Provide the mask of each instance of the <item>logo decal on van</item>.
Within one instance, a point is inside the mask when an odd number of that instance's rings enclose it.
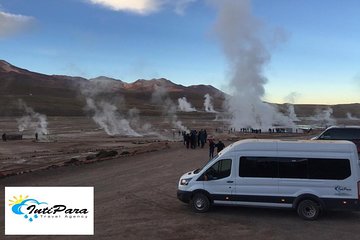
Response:
[[[353,190],[349,188],[348,188],[345,186],[337,186],[334,188],[337,192],[336,195],[349,195],[351,194],[346,192],[350,192]]]

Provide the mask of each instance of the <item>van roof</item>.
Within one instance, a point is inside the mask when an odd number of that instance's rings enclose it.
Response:
[[[351,129],[351,128],[355,129],[353,128],[359,129],[360,127],[360,126],[354,125],[347,125],[349,126],[343,125],[345,126],[331,126],[327,128],[326,129],[326,130],[334,128],[338,129],[338,128],[342,129],[347,128]]]
[[[319,152],[323,151],[330,152],[348,152],[357,151],[355,144],[349,141],[335,140],[336,141],[326,140],[319,140],[315,141],[311,140],[284,140],[262,139],[247,139],[235,142],[230,145],[221,152],[221,155],[227,152],[232,151],[239,151],[243,150],[250,151],[254,150],[269,151],[300,151]]]

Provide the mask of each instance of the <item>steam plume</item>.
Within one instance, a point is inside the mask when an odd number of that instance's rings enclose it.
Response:
[[[274,125],[279,124],[289,126],[295,126],[290,118],[281,114],[275,106],[263,102],[262,99],[265,93],[264,86],[267,80],[264,74],[264,69],[270,60],[269,45],[276,45],[276,41],[284,36],[274,31],[270,32],[273,42],[269,41],[265,41],[264,25],[255,17],[251,13],[251,5],[249,0],[236,1],[231,0],[215,1],[211,1],[218,10],[218,17],[215,26],[215,31],[230,65],[230,87],[233,91],[228,101],[228,110],[232,115],[231,125],[236,128],[249,127],[261,128],[265,129]]]
[[[153,126],[149,123],[143,123],[141,120],[140,116],[140,112],[137,108],[133,108],[128,111],[128,115],[127,119],[129,119],[130,125],[133,128],[137,130],[140,134],[147,135],[154,135],[159,136],[161,135],[157,132],[153,130]]]
[[[288,112],[288,116],[292,121],[296,122],[294,121],[300,121],[295,112],[295,109],[293,104],[286,103],[288,104],[286,104],[288,108],[287,110]]]
[[[285,97],[285,101],[288,102],[284,105],[286,105],[288,109],[287,110],[289,118],[293,121],[300,121],[297,116],[295,112],[295,110],[294,106],[295,100],[298,96],[299,94],[295,92],[291,92],[288,96]]]
[[[130,126],[130,122],[125,118],[125,114],[122,114],[120,110],[125,107],[125,102],[122,96],[114,95],[113,93],[109,94],[103,94],[110,92],[114,85],[114,81],[106,81],[106,79],[100,79],[101,80],[95,81],[90,81],[90,84],[82,87],[82,93],[86,98],[86,105],[84,110],[90,113],[94,122],[110,136],[122,135],[131,136],[142,136],[137,132]],[[121,107],[119,110],[117,106]],[[116,102],[116,105],[112,104]]]
[[[212,98],[208,93],[204,95],[205,100],[204,101],[204,107],[206,112],[211,112],[215,113],[216,111],[214,109],[212,102]]]
[[[32,108],[27,106],[27,105],[24,101],[20,99],[18,102],[18,105],[19,109],[24,111],[25,115],[18,119],[17,120],[18,128],[20,132],[22,132],[26,130],[30,130],[38,134],[38,139],[42,140],[46,139],[46,135],[48,134],[47,124],[48,126],[46,115],[35,112]]]
[[[325,109],[317,109],[316,114],[312,119],[319,123],[320,125],[326,127],[324,126],[328,126],[335,125],[336,124],[336,120],[332,117],[333,111],[334,110],[330,107],[329,107]]]
[[[118,110],[116,106],[105,101],[101,101],[97,103],[91,98],[86,99],[87,106],[87,110],[92,111],[94,114],[92,118],[108,135],[113,136],[117,135],[138,136],[142,136],[139,134],[131,128],[129,122],[120,115],[117,110]]]
[[[166,120],[170,122],[170,123],[173,127],[182,131],[188,131],[187,126],[186,128],[178,118],[176,114],[176,107],[172,100],[169,98],[165,88],[162,86],[155,85],[155,90],[152,94],[152,102],[154,103],[162,106],[162,113]]]
[[[192,112],[197,110],[193,107],[192,107],[191,103],[188,102],[186,98],[187,97],[182,97],[184,98],[179,98],[178,101],[178,107],[180,111],[188,112]]]
[[[359,120],[359,118],[355,117],[350,113],[348,113],[350,112],[346,113],[347,119],[352,120]]]

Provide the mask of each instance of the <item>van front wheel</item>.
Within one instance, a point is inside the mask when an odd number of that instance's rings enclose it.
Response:
[[[190,202],[192,209],[196,212],[201,213],[206,212],[209,210],[210,206],[210,201],[208,197],[205,194],[201,193],[196,193],[193,197]]]
[[[320,213],[320,207],[317,202],[308,199],[300,202],[297,207],[297,212],[300,217],[306,220],[316,220],[318,217]]]

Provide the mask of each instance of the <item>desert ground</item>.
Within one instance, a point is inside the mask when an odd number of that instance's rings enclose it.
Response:
[[[48,135],[36,141],[33,129],[21,132],[23,140],[0,141],[0,176],[14,175],[43,169],[56,168],[64,165],[75,164],[85,164],[110,159],[107,155],[99,157],[95,157],[101,151],[117,151],[116,157],[124,157],[137,154],[166,149],[170,143],[175,142],[182,141],[182,137],[179,131],[165,121],[159,121],[158,116],[146,116],[146,123],[151,123],[151,129],[147,132],[138,137],[128,136],[110,136],[105,133],[103,129],[99,128],[90,117],[48,117],[47,122]],[[310,138],[320,131],[313,130],[310,134],[255,134],[235,132],[229,132],[229,127],[222,121],[214,121],[215,115],[203,114],[199,117],[194,117],[193,113],[181,115],[182,124],[190,129],[207,129],[208,137],[213,137],[217,140],[222,140],[235,141],[244,138],[266,138],[281,137]],[[20,134],[16,117],[2,117],[0,120],[0,133],[15,134]]]
[[[186,149],[176,131],[159,123],[158,129],[162,129],[161,136],[127,137],[109,137],[88,118],[49,118],[49,135],[46,141],[35,141],[32,133],[24,133],[24,140],[0,142],[1,173],[0,186],[3,190],[5,186],[95,186],[95,236],[5,236],[5,239],[235,239],[358,239],[360,235],[359,221],[360,213],[348,212],[330,212],[315,222],[302,221],[294,211],[235,207],[214,207],[210,212],[203,214],[193,213],[189,207],[178,200],[176,194],[178,180],[183,173],[202,166],[208,161],[208,147],[193,149]],[[204,118],[203,122],[186,121],[187,125],[195,129],[207,128],[210,136],[224,140],[226,145],[243,138],[265,138],[308,139],[317,133],[269,134],[229,133],[220,122],[211,122]],[[0,118],[1,127],[16,132],[16,122],[9,118]],[[114,150],[118,152],[117,156],[95,157],[100,150]],[[4,222],[4,208],[0,208],[0,222]],[[4,192],[1,191],[0,204],[4,206]],[[0,235],[4,236],[4,224],[1,224]]]

